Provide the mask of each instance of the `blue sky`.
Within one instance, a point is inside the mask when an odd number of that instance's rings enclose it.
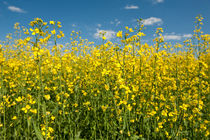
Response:
[[[41,18],[45,21],[55,20],[56,21],[61,21],[63,28],[62,28],[67,38],[72,30],[81,31],[82,37],[97,42],[98,38],[98,32],[103,30],[107,31],[107,38],[111,40],[115,40],[115,33],[120,30],[124,30],[124,26],[134,27],[138,24],[135,22],[137,18],[144,18],[146,30],[144,31],[147,36],[143,39],[146,41],[152,39],[157,27],[163,27],[164,31],[163,36],[164,34],[166,40],[175,41],[181,41],[186,38],[190,37],[193,33],[195,17],[200,13],[204,18],[204,22],[203,29],[204,33],[210,33],[210,0],[0,0],[0,40],[4,40],[6,34],[14,32],[13,25],[17,22],[26,27],[30,21],[37,17]]]

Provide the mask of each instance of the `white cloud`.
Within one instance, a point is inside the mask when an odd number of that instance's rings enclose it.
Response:
[[[104,35],[108,40],[111,39],[115,38],[115,36],[116,32],[112,30],[101,30],[97,29],[97,32],[94,34],[94,38],[101,38],[102,37],[102,33],[104,33]]]
[[[144,19],[143,22],[144,25],[152,25],[156,24],[161,25],[163,22],[161,18],[153,17],[149,17],[151,18]]]
[[[164,40],[181,40],[182,38],[182,36],[178,35],[164,35],[163,38],[164,36]]]
[[[110,24],[115,24],[117,26],[122,23],[120,22],[122,21],[120,21],[117,19],[113,20],[115,21],[110,21]]]
[[[194,35],[190,34],[184,34],[183,37],[186,38],[190,38]]]
[[[117,21],[116,26],[117,26],[122,22],[119,21]]]
[[[163,3],[165,1],[163,0],[155,0],[156,3]]]
[[[72,24],[72,27],[76,27],[76,24]]]
[[[135,5],[126,5],[124,9],[128,10],[135,9],[139,9],[139,7]]]
[[[163,0],[152,0],[153,2],[153,4],[163,3],[165,1]]]
[[[12,6],[8,6],[8,9],[13,12],[21,13],[25,13],[27,12],[22,9],[18,7]]]
[[[189,34],[177,35],[174,33],[170,34],[167,34],[163,36],[164,40],[179,40],[189,38],[193,37],[192,36],[192,34]]]
[[[101,24],[97,24],[97,27],[101,28],[99,27],[103,26]]]

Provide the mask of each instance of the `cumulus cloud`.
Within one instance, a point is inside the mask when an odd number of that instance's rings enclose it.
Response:
[[[144,25],[149,25],[147,26],[152,25],[156,24],[161,25],[163,22],[161,18],[153,17],[149,17],[151,18],[144,19],[143,22]]]
[[[76,24],[72,24],[72,27],[76,27],[77,25]]]
[[[116,32],[112,30],[103,30],[97,29],[97,31],[94,35],[94,38],[99,39],[97,38],[101,38],[103,33],[104,33],[104,35],[108,40],[111,39],[115,38],[115,36]]]
[[[121,22],[121,21],[118,20],[118,19],[114,19],[116,20],[110,22],[110,24],[113,24],[117,26],[122,23]]]
[[[8,9],[13,12],[21,13],[25,13],[27,12],[22,9],[18,7],[14,6],[8,6]]]
[[[164,35],[163,38],[164,36],[164,40],[181,40],[182,38],[182,36],[178,35]]]
[[[153,4],[163,3],[165,1],[163,0],[152,0]]]
[[[135,9],[139,9],[139,7],[135,5],[126,5],[124,9],[128,10]]]
[[[122,22],[118,21],[116,22],[116,26],[117,26]]]
[[[156,3],[163,3],[165,1],[163,0],[155,0]]]
[[[192,36],[192,34],[186,34],[178,35],[174,33],[172,34],[167,34],[163,36],[164,40],[179,40],[189,38],[193,37]]]
[[[103,26],[101,24],[97,24],[97,27],[101,28],[99,27]]]
[[[186,38],[190,38],[194,35],[190,34],[184,34],[183,37]]]

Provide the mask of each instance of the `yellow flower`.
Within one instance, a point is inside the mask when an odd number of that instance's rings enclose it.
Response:
[[[27,36],[26,41],[29,42],[31,38],[29,36],[28,38]]]
[[[83,89],[82,92],[85,97],[87,95],[87,91],[86,93]]]
[[[25,109],[26,108],[28,110],[32,107],[30,105],[26,105]]]
[[[59,31],[62,38],[63,37],[65,36],[63,32],[64,31]]]
[[[175,114],[172,112],[170,112],[169,115],[171,117]]]
[[[52,122],[53,121],[55,120],[55,116],[52,115],[51,118]]]
[[[86,106],[90,105],[90,102],[89,101],[86,102],[82,104]]]
[[[76,103],[72,105],[75,107],[77,107],[79,105]]]
[[[36,28],[33,30],[31,27],[30,30],[32,33],[32,35],[39,34],[39,30],[40,29]]]
[[[61,35],[57,35],[57,38],[61,38]]]
[[[128,133],[129,138],[131,135],[129,130]]]
[[[134,32],[132,28],[129,28],[129,32]]]
[[[118,37],[122,38],[122,31],[120,31],[115,35]]]
[[[205,134],[205,135],[207,138],[210,134],[209,130],[207,130]]]
[[[132,123],[134,123],[136,121],[133,119],[129,121]]]
[[[188,106],[187,104],[184,104],[179,107],[186,111]]]
[[[44,98],[47,100],[51,100],[49,99],[51,98],[49,94],[45,95],[44,94]]]
[[[57,102],[60,101],[60,96],[58,95],[56,95],[56,100]]]
[[[158,126],[159,128],[163,128],[162,124],[164,123],[160,122],[159,121]]]
[[[56,34],[56,31],[54,30],[51,31],[52,34]]]
[[[31,99],[29,101],[30,104],[35,104],[37,102],[35,100]]]
[[[155,33],[163,32],[163,28],[157,28],[157,32]]]
[[[154,116],[156,113],[155,109],[154,111],[153,109],[149,114],[148,112],[149,115]]]
[[[65,93],[64,95],[67,99],[70,95],[68,93]]]
[[[162,115],[167,117],[167,110],[162,110],[162,114],[161,112]]]
[[[42,135],[45,136],[45,131],[42,131]]]
[[[107,92],[109,89],[109,85],[105,84],[105,88]]]
[[[17,118],[17,116],[13,116],[12,120],[16,120]]]
[[[30,109],[30,113],[31,112],[35,114],[37,114],[37,109]]]
[[[54,132],[54,129],[52,127],[48,127],[49,132],[52,133]]]
[[[128,36],[130,35],[127,33],[125,33],[126,38]]]
[[[33,31],[37,34],[39,33],[39,29],[37,28]]]
[[[132,107],[129,103],[127,107],[130,112],[132,109]]]
[[[103,111],[104,113],[108,107],[109,106],[103,106],[105,105],[101,106],[101,107]]]
[[[141,32],[137,33],[137,34],[139,37],[144,36],[145,36],[145,34]]]
[[[21,99],[23,98],[19,97],[15,99],[17,102],[21,102],[23,100]]]
[[[29,111],[24,107],[20,110],[24,111],[24,113],[27,113]]]
[[[167,131],[166,132],[165,130],[165,134],[168,138],[169,134]]]
[[[55,22],[54,21],[50,21],[51,26],[52,25],[55,25]]]
[[[101,38],[104,40],[106,40],[106,37],[104,36]]]

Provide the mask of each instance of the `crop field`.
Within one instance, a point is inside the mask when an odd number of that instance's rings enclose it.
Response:
[[[40,18],[36,18],[30,22],[30,27],[24,27],[18,23],[14,25],[15,30],[14,34],[8,34],[5,41],[0,41],[0,140],[31,140],[35,139],[42,140],[52,139],[59,140],[77,139],[75,140],[91,139],[124,140],[124,139],[139,140],[162,140],[166,139],[179,140],[209,140],[210,134],[210,67],[210,35],[206,34],[202,29],[202,17],[198,16],[195,20],[195,27],[193,36],[180,43],[171,43],[164,41],[163,32],[163,28],[157,28],[152,44],[147,43],[143,43],[142,39],[145,35],[142,20],[137,20],[137,28],[125,27],[125,31],[120,31],[116,33],[116,42],[112,42],[107,39],[104,32],[101,33],[101,45],[96,44],[80,37],[80,33],[75,31],[71,31],[71,37],[68,43],[62,45],[58,43],[60,39],[65,38],[60,21],[44,21]]]

